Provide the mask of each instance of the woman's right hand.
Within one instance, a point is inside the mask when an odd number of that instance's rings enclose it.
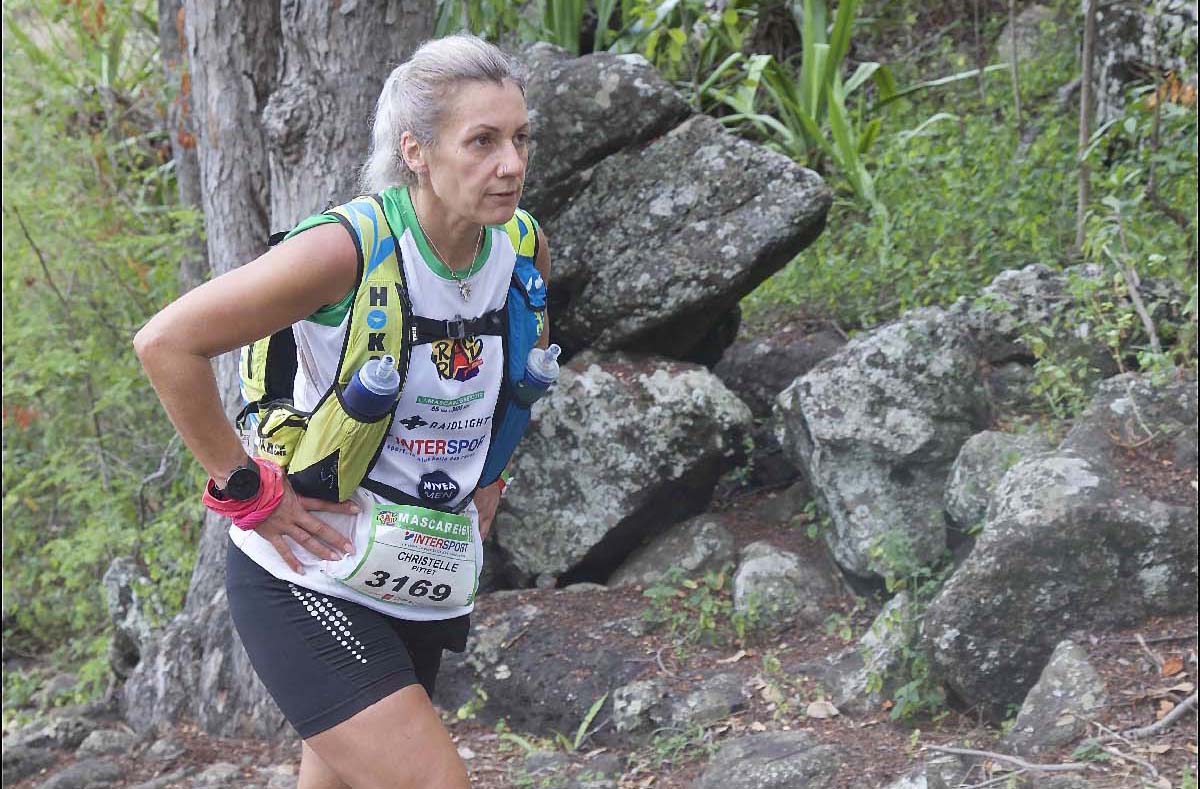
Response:
[[[359,512],[359,506],[352,501],[338,503],[297,495],[285,475],[282,480],[284,488],[282,497],[278,505],[266,519],[254,529],[257,533],[272,544],[283,560],[298,574],[304,574],[304,567],[284,537],[288,537],[314,555],[330,560],[337,560],[354,553],[354,545],[348,538],[329,525],[309,513],[315,511],[320,511],[343,514],[355,514]]]

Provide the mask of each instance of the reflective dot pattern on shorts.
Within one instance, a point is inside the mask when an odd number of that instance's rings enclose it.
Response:
[[[288,583],[289,591],[299,602],[305,606],[310,616],[318,618],[318,621],[335,641],[349,651],[353,657],[365,665],[369,660],[362,655],[363,645],[353,634],[350,629],[353,623],[340,608],[328,598]]]

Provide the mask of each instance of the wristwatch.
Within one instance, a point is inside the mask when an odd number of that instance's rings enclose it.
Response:
[[[224,486],[218,488],[214,481],[211,485],[211,493],[219,500],[233,499],[239,501],[246,501],[255,497],[259,492],[261,485],[260,469],[252,459],[250,462],[234,469],[227,478]]]

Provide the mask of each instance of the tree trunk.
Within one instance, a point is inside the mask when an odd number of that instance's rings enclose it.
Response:
[[[1085,32],[1082,53],[1082,73],[1080,95],[1080,114],[1077,157],[1078,175],[1076,229],[1075,241],[1072,250],[1075,255],[1081,254],[1086,235],[1086,217],[1087,207],[1090,200],[1090,170],[1088,162],[1082,157],[1091,137],[1096,30],[1096,0],[1088,0],[1085,7]]]
[[[184,206],[200,210],[202,206],[199,165],[194,127],[191,110],[191,82],[186,53],[187,49],[183,0],[158,0],[158,18],[160,49],[167,85],[173,89],[175,94],[167,109],[167,126],[180,203]],[[198,234],[191,239],[188,252],[180,262],[178,280],[180,293],[186,292],[206,280],[210,272],[203,238]]]
[[[280,3],[226,0],[218,4],[184,0],[185,30],[191,74],[191,98],[209,261],[216,276],[261,255],[271,232],[292,226],[298,219],[353,195],[358,169],[366,153],[375,100],[388,72],[432,33],[434,4],[409,0],[368,3],[345,0],[337,4],[284,0]],[[206,521],[184,610],[144,652],[124,691],[126,715],[133,727],[146,731],[190,717],[208,732],[224,736],[288,737],[293,735],[258,681],[231,626],[224,589],[224,559],[228,521],[211,516]],[[240,407],[234,354],[226,354],[216,364],[224,403],[231,416]]]

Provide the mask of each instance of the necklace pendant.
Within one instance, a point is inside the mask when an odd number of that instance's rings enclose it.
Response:
[[[458,280],[457,282],[460,294],[465,302],[469,300],[471,292],[470,285],[464,280]]]

